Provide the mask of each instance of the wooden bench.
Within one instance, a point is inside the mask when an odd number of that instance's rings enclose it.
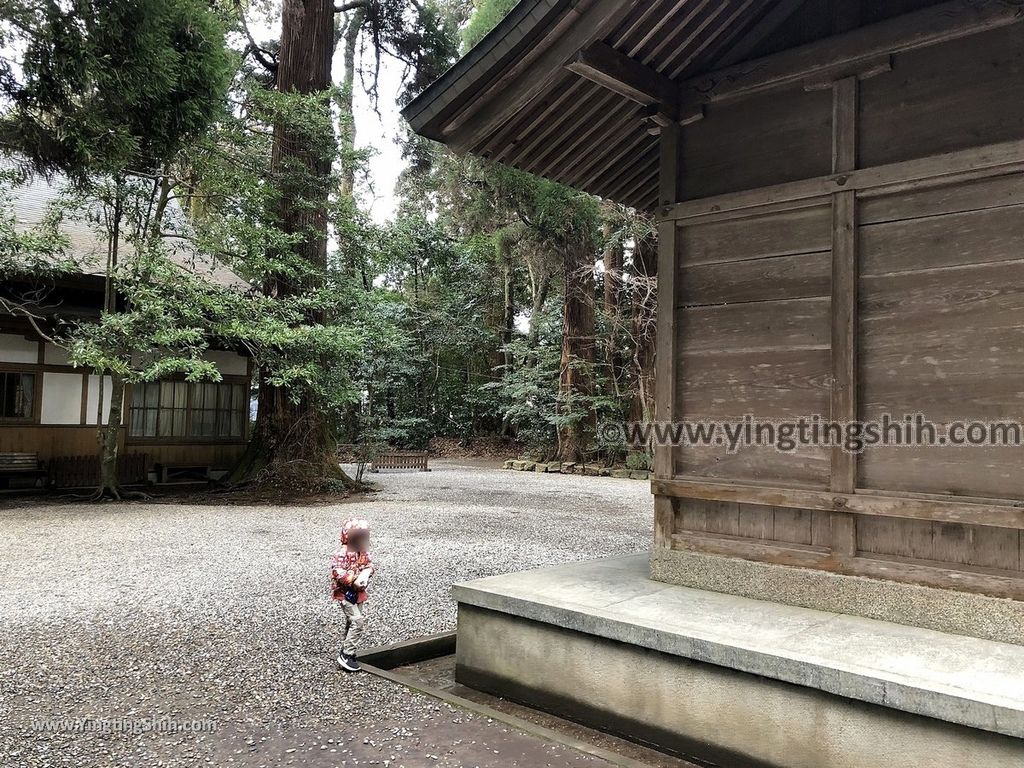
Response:
[[[11,480],[15,478],[32,478],[34,487],[42,486],[42,481],[48,474],[39,459],[38,454],[13,452],[11,453],[0,453],[0,482],[3,482],[5,487],[11,487]]]
[[[429,472],[428,462],[429,456],[429,451],[391,451],[379,455],[372,460],[370,468],[370,472],[378,472],[382,469],[412,469]]]

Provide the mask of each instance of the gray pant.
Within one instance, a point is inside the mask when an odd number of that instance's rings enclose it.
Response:
[[[358,605],[347,600],[339,601],[346,618],[346,629],[342,649],[343,654],[350,656],[354,655],[364,632],[366,623],[365,610]]]

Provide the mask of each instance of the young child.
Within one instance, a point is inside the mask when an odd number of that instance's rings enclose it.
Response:
[[[369,552],[370,527],[368,521],[361,519],[350,519],[344,523],[341,533],[342,550],[333,556],[331,564],[331,575],[332,597],[343,609],[346,619],[346,629],[342,648],[337,661],[341,668],[349,672],[359,671],[361,667],[354,656],[365,627],[365,609],[361,606],[367,599],[366,589],[375,570]]]

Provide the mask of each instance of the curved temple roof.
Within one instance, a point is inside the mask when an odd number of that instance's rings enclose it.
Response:
[[[450,146],[453,150],[493,159],[640,209],[653,209],[657,203],[659,155],[657,135],[659,116],[686,121],[685,107],[678,104],[679,85],[700,73],[741,60],[783,23],[801,4],[788,0],[522,0],[490,34],[402,111],[416,132]]]

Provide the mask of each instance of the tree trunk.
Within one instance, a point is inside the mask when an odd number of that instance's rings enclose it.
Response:
[[[249,448],[232,474],[231,481],[256,480],[272,485],[311,489],[330,479],[351,483],[338,464],[334,436],[322,408],[308,392],[295,392],[270,384],[267,371],[261,367],[257,418]],[[282,181],[278,214],[282,230],[289,234],[301,234],[301,240],[291,247],[294,255],[312,265],[315,273],[322,275],[326,268],[328,205],[331,163],[337,147],[329,119],[329,105],[325,94],[323,101],[324,132],[314,138],[281,120],[275,124],[271,166],[272,175]],[[329,87],[334,46],[334,12],[332,0],[285,0],[282,12],[282,31],[276,82],[280,91],[304,94],[325,93]],[[299,286],[283,278],[267,280],[266,294],[282,298],[319,287],[308,282]],[[320,323],[325,318],[318,310],[306,316],[309,323]]]
[[[100,481],[94,495],[95,499],[111,498],[119,499],[123,496],[118,477],[118,441],[122,418],[122,404],[124,393],[124,379],[117,374],[111,373],[111,395],[107,424],[103,425],[102,406],[104,395],[104,371],[99,371],[99,382],[97,416],[97,439],[99,455]],[[123,212],[122,179],[116,180],[116,197],[108,232],[108,255],[104,280],[104,314],[111,314],[117,311],[117,293],[113,275],[118,265]]]
[[[123,402],[125,390],[125,381],[120,375],[112,373],[110,377],[111,381],[111,398],[107,416],[107,424],[98,426],[98,438],[100,458],[100,482],[95,494],[96,499],[111,497],[120,500],[124,495],[118,475],[119,441],[123,417]]]
[[[619,289],[621,282],[621,275],[623,264],[623,249],[621,243],[612,243],[607,246],[603,254],[604,270],[604,294],[603,309],[606,314],[613,318],[618,312],[619,304]],[[605,225],[604,234],[607,239],[611,234],[611,226]]]
[[[550,290],[551,276],[546,272],[544,272],[536,279],[533,292],[528,345],[530,349],[535,348],[539,342],[540,328],[540,318]]]
[[[506,252],[502,261],[503,281],[503,314],[501,332],[502,356],[502,376],[507,378],[512,375],[515,365],[514,355],[510,346],[513,340],[515,316],[515,285],[514,281],[515,273],[510,254]],[[501,436],[506,437],[514,437],[514,432],[511,420],[507,414],[502,418],[501,429]]]
[[[513,372],[514,360],[512,353],[509,347],[513,339],[515,316],[515,272],[512,255],[512,237],[508,233],[499,236],[499,241],[497,247],[497,254],[502,272],[503,298],[503,308],[500,340],[503,347],[503,357],[504,375],[508,376]]]
[[[559,432],[558,458],[563,461],[584,461],[596,429],[596,417],[592,404],[595,319],[593,273],[593,257],[587,248],[576,246],[565,251],[564,270],[565,297],[563,313],[563,332],[559,397],[561,422]]]
[[[630,420],[634,422],[650,421],[654,412],[654,382],[657,299],[657,240],[651,237],[637,241],[633,257],[635,278],[634,283],[632,334],[634,340],[633,373],[636,384],[630,406]]]
[[[359,35],[366,16],[365,8],[357,8],[348,15],[343,35],[344,49],[344,70],[340,100],[340,141],[342,153],[341,163],[342,175],[341,194],[345,197],[352,197],[354,193],[355,173],[355,164],[354,159],[356,132],[354,115],[355,63]]]
[[[603,281],[604,294],[603,299],[603,309],[608,325],[608,329],[605,347],[605,363],[608,377],[607,388],[610,395],[616,398],[620,397],[619,382],[622,364],[616,342],[620,331],[619,320],[619,297],[622,278],[623,250],[621,243],[610,243],[606,245],[603,255],[603,264],[604,268]],[[606,241],[610,240],[612,233],[612,227],[605,223],[603,235]]]

